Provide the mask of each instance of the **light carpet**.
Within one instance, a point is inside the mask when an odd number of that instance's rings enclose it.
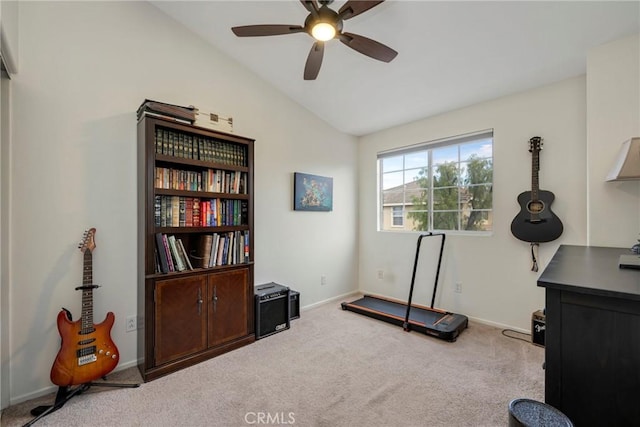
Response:
[[[544,402],[544,349],[524,341],[506,337],[496,328],[472,322],[453,344],[415,332],[408,333],[395,326],[340,309],[339,304],[329,303],[303,312],[301,318],[293,321],[291,328],[260,340],[250,345],[132,389],[93,388],[69,401],[63,408],[37,421],[36,426],[228,426],[269,425],[324,426],[505,426],[508,422],[508,402],[515,398],[530,398]],[[31,419],[29,412],[35,406],[53,403],[54,395],[6,408],[2,415],[2,427],[23,425]],[[136,368],[114,373],[109,380],[140,380]]]

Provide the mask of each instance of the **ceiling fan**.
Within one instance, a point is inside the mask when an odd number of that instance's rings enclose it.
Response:
[[[359,35],[343,31],[343,21],[350,19],[382,3],[385,0],[373,1],[349,0],[336,12],[328,7],[334,0],[299,0],[309,12],[303,26],[297,25],[250,25],[233,27],[232,30],[237,37],[245,37],[282,35],[302,32],[306,32],[316,40],[313,45],[307,58],[304,73],[304,80],[315,80],[319,72],[322,63],[324,50],[324,42],[337,38],[344,44],[357,51],[372,58],[388,63],[396,57],[396,51],[378,42]]]

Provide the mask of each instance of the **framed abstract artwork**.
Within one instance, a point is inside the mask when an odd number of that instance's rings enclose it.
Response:
[[[294,210],[309,211],[332,211],[333,187],[333,178],[296,172],[294,174]]]

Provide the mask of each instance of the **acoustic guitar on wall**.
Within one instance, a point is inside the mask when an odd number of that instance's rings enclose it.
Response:
[[[116,367],[119,357],[118,349],[110,337],[110,333],[115,320],[113,312],[108,312],[104,321],[98,325],[93,323],[93,289],[99,287],[92,282],[92,253],[95,248],[95,228],[90,228],[84,235],[79,247],[84,254],[82,286],[75,288],[82,291],[82,310],[81,319],[72,322],[71,313],[63,308],[57,316],[57,325],[61,340],[61,346],[51,370],[50,379],[56,385],[64,387],[89,383],[105,376]]]
[[[540,165],[539,154],[542,149],[542,138],[537,136],[530,139],[529,144],[529,150],[532,154],[532,180],[531,191],[527,191],[520,193],[517,199],[521,209],[511,224],[511,232],[517,238],[523,241],[534,243],[539,243],[552,241],[560,237],[563,231],[563,225],[561,221],[551,209],[551,205],[556,197],[552,192],[539,189],[539,171]]]

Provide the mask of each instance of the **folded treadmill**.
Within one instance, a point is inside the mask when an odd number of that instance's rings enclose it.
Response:
[[[431,233],[423,234],[418,237],[415,259],[408,301],[406,303],[398,300],[379,296],[367,295],[353,302],[345,302],[341,304],[343,310],[347,310],[403,327],[406,332],[413,330],[442,339],[453,342],[464,329],[468,327],[468,320],[466,316],[434,308],[435,299],[445,240],[444,233]],[[420,246],[424,237],[441,236],[440,250],[431,303],[430,307],[412,304],[412,298],[419,259]]]

